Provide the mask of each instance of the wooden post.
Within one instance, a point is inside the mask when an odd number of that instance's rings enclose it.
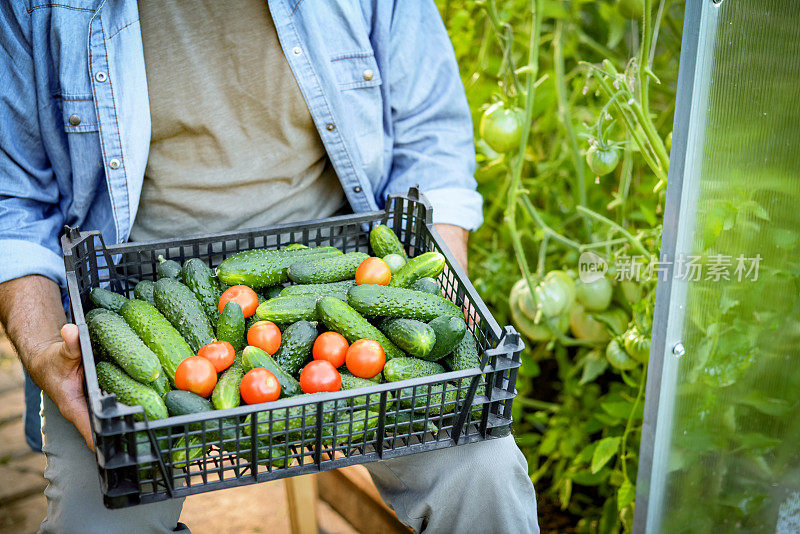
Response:
[[[286,492],[292,534],[318,534],[316,507],[317,497],[317,487],[315,475],[310,475],[297,476],[284,479],[284,485]]]

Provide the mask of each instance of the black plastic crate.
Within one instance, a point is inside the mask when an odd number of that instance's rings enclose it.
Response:
[[[305,474],[443,448],[507,435],[510,430],[512,404],[523,342],[513,327],[500,328],[431,224],[431,207],[414,187],[405,195],[390,196],[386,210],[196,238],[106,246],[99,233],[68,229],[62,240],[72,318],[79,328],[87,392],[102,490],[106,507],[118,508],[247,484]],[[213,267],[235,252],[256,248],[278,248],[295,242],[315,246],[334,246],[344,251],[369,251],[368,230],[381,222],[393,228],[411,256],[433,250],[444,253],[448,266],[438,280],[445,295],[465,309],[469,328],[478,341],[483,367],[354,390],[283,399],[274,402],[152,421],[134,421],[134,415],[144,417],[141,407],[128,407],[100,390],[83,310],[90,309],[89,290],[103,284],[132,298],[133,287],[138,280],[152,277],[159,254],[181,261],[200,256]]]

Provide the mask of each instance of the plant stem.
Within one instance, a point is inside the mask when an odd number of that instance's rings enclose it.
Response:
[[[629,414],[622,437],[621,441],[619,458],[620,458],[623,473],[626,479],[628,478],[625,458],[626,444],[627,438],[631,430],[633,419],[645,389],[647,375],[646,366],[643,369],[636,398]]]
[[[533,221],[536,224],[544,231],[546,236],[551,237],[555,240],[571,248],[580,250],[582,246],[581,244],[566,237],[552,229],[549,225],[546,224],[527,196],[522,196],[522,203],[527,213]]]
[[[583,206],[577,206],[576,210],[592,218],[609,226],[625,236],[632,246],[645,257],[646,261],[650,262],[650,253],[637,238],[616,222]]]

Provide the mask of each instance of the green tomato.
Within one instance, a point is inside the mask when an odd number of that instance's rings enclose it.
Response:
[[[578,301],[586,310],[593,311],[601,311],[606,309],[610,304],[613,294],[613,287],[609,279],[604,276],[596,280],[587,283],[581,282],[579,279],[576,284],[576,297]]]
[[[575,338],[587,341],[600,343],[609,341],[611,338],[607,327],[601,322],[596,320],[592,315],[587,313],[583,306],[576,303],[571,309],[569,315],[569,325],[572,333]]]
[[[594,318],[600,322],[606,325],[610,332],[614,335],[622,334],[628,328],[629,316],[623,309],[616,307],[611,307],[607,309],[593,314]]]
[[[610,364],[617,369],[624,370],[630,370],[636,368],[638,364],[638,362],[625,352],[617,340],[612,339],[606,347],[605,355]]]
[[[524,314],[520,308],[520,303],[519,292],[514,293],[513,288],[509,304],[512,321],[517,330],[530,339],[534,341],[549,341],[553,336],[551,329],[543,322],[547,319],[541,318],[539,324]],[[562,316],[553,320],[556,321],[555,326],[560,332],[564,333],[570,325],[567,316]]]
[[[622,340],[623,346],[625,350],[629,355],[640,363],[647,364],[649,358],[650,348],[650,338],[640,333],[636,326],[633,326],[623,335]]]
[[[485,111],[481,119],[479,129],[480,135],[490,148],[499,153],[504,153],[519,148],[522,134],[524,117],[521,110],[514,108],[506,108],[502,102],[496,102]]]
[[[521,277],[512,287],[510,294],[510,301],[516,302],[517,306],[522,313],[531,320],[537,320],[538,310],[537,305],[532,295],[525,279]]]
[[[406,260],[402,256],[398,254],[393,253],[387,255],[382,258],[384,262],[386,262],[389,267],[392,274],[394,274],[402,267],[406,264]]]
[[[537,303],[538,309],[547,317],[554,317],[568,313],[575,300],[575,282],[565,271],[555,270],[549,272],[544,279],[534,290],[534,297]]]
[[[616,168],[620,160],[620,151],[617,147],[612,147],[606,150],[600,148],[596,146],[591,146],[587,152],[586,157],[587,163],[594,174],[601,176],[610,173]]]
[[[633,280],[629,280],[625,279],[618,282],[614,289],[614,298],[616,302],[628,308],[637,302],[642,299],[642,291],[639,283]]]

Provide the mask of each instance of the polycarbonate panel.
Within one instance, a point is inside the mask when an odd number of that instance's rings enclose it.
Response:
[[[683,44],[691,73],[682,73],[676,117],[676,144],[673,148],[668,196],[662,261],[669,263],[670,280],[659,287],[653,355],[649,371],[656,378],[648,383],[647,412],[650,418],[643,436],[635,530],[655,533],[800,532],[800,3],[795,0],[688,0],[686,26]]]

